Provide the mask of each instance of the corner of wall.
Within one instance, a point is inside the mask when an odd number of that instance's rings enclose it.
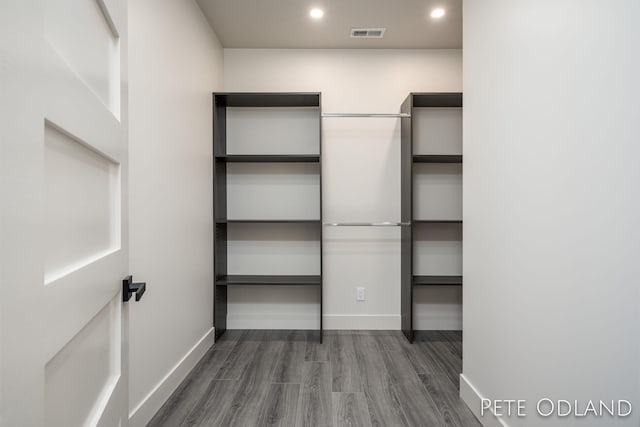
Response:
[[[220,39],[215,31],[211,22],[209,22],[201,5],[199,1],[195,0],[192,0],[200,15],[202,23],[208,30],[214,42],[217,46],[217,57],[218,55],[223,65],[224,49],[220,40]],[[219,82],[220,88],[218,89],[222,89],[222,82],[223,81]]]

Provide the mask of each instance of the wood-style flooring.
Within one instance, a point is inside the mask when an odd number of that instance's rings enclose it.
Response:
[[[409,344],[400,331],[325,331],[323,344],[319,343],[316,331],[229,330],[207,353],[147,426],[160,427],[203,426],[258,426],[309,427],[313,426],[422,427],[477,427],[481,426],[458,396],[459,376],[462,366],[462,352],[461,333],[440,331],[419,332],[415,344]]]

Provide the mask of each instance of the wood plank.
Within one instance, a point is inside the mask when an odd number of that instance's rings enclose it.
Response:
[[[295,425],[298,411],[298,407],[301,385],[299,384],[271,384],[266,397],[260,411],[257,425],[264,426],[271,426],[290,427]]]
[[[435,403],[447,427],[481,427],[481,424],[467,407],[460,397],[457,387],[451,383],[446,375],[442,374],[427,375],[421,374],[419,376],[423,385]]]
[[[390,426],[399,427],[408,427],[410,426],[403,409],[392,385],[390,384],[384,387],[369,387],[365,388],[364,393],[368,408],[371,422],[373,427],[386,427]]]
[[[283,349],[274,369],[272,378],[272,382],[277,383],[293,383],[300,384],[302,381],[302,370],[307,348],[306,335],[306,331],[291,331],[283,338]]]
[[[443,338],[443,342],[454,350],[456,355],[462,360],[462,331],[441,331]]]
[[[403,335],[397,333],[394,335],[381,337],[380,339],[383,347],[386,351],[395,352],[402,352],[409,361],[415,373],[424,373],[441,372],[442,368],[431,359],[428,357],[424,357],[422,346],[425,344],[421,342],[417,342],[413,344],[409,343]]]
[[[303,381],[300,399],[297,425],[304,427],[319,427],[332,425],[332,407],[331,384],[331,369],[328,362],[305,362],[303,372]]]
[[[414,370],[405,352],[403,351],[385,351],[380,353],[383,358],[385,367],[391,382],[394,383],[399,383],[407,379],[415,381],[419,378]]]
[[[238,385],[235,394],[226,396],[221,398],[231,401],[228,407],[220,424],[212,424],[214,425],[243,427],[250,425],[256,425],[260,412],[261,406],[268,394],[270,383],[266,382],[255,382],[248,379],[243,379],[245,380],[237,381]]]
[[[312,332],[308,332],[307,337],[305,352],[305,361],[329,362],[329,346],[328,342],[322,343],[319,342],[318,335],[319,332],[316,331]]]
[[[403,409],[405,415],[410,425],[414,425],[443,426],[442,418],[435,405],[422,385],[418,376],[415,372],[404,352],[400,351],[391,352],[386,350],[383,354],[386,367],[397,397]]]
[[[408,341],[401,332],[397,331],[393,334],[389,334],[381,335],[379,338],[385,350],[390,351],[409,350],[412,348],[412,344],[408,342]]]
[[[222,425],[227,426],[243,426],[256,425],[258,419],[261,406],[268,393],[271,379],[276,363],[279,358],[283,345],[282,341],[264,341],[259,344],[252,360],[247,366],[245,371],[241,378],[239,387],[232,399],[231,404],[222,421]]]
[[[379,335],[368,334],[370,335],[358,335],[354,337],[354,346],[356,361],[359,371],[360,379],[363,389],[369,387],[380,388],[388,385],[389,378],[389,374],[386,367],[382,353],[384,352],[383,346],[379,339]]]
[[[333,423],[334,427],[372,427],[371,421],[365,397],[363,393],[360,392],[356,393],[333,393]]]
[[[406,378],[401,381],[394,384],[394,389],[409,425],[417,426],[443,427],[445,424],[435,404],[419,381]]]
[[[253,359],[262,339],[264,339],[265,331],[249,331],[232,349],[230,354],[226,361],[220,368],[215,378],[219,380],[229,379],[230,380],[239,380],[245,372],[247,367]]]
[[[232,350],[236,346],[238,342],[242,341],[247,335],[249,331],[245,330],[227,330],[224,335],[215,341],[214,346],[215,348],[220,349]]]
[[[434,359],[443,367],[444,372],[449,378],[451,382],[459,389],[459,376],[462,371],[462,360],[457,355],[455,351],[442,342],[434,342],[436,343],[431,343],[432,345]]]
[[[185,421],[189,413],[205,393],[212,379],[219,368],[223,364],[230,352],[229,350],[219,349],[212,346],[194,368],[182,382],[149,423],[150,426],[177,426]]]
[[[326,337],[327,342],[330,346],[330,358],[332,378],[332,392],[357,392],[362,391],[362,383],[358,363],[355,352],[354,341],[354,335],[337,334]]]
[[[226,412],[232,403],[229,397],[235,394],[240,384],[240,381],[228,380],[213,380],[189,413],[182,424],[162,424],[162,427],[174,427],[178,425],[181,427],[187,427],[209,425],[213,426],[222,425],[222,420]]]
[[[416,357],[414,362],[414,367],[419,374],[429,374],[444,373],[445,369],[437,359],[432,344],[434,343],[426,343],[422,342],[414,344],[416,351]]]

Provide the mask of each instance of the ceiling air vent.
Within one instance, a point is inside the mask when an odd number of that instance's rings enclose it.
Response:
[[[351,38],[383,38],[386,28],[351,28]]]

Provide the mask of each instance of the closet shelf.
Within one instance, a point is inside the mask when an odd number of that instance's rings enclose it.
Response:
[[[415,224],[434,224],[453,223],[462,224],[462,219],[414,219],[411,221]]]
[[[285,285],[308,286],[317,286],[321,285],[321,275],[227,275],[216,278],[215,285],[222,285]]]
[[[413,285],[416,286],[460,286],[463,284],[463,276],[446,276],[424,275],[419,275],[417,276],[413,276]]]
[[[320,107],[320,93],[286,92],[218,92],[214,94],[214,107],[247,107],[251,108],[272,107]],[[320,111],[318,111],[318,118],[320,118]]]
[[[463,163],[462,155],[413,155],[413,162],[416,163]]]
[[[233,163],[286,163],[290,162],[303,163],[320,163],[320,155],[291,154],[265,155],[252,155],[224,155],[215,157],[216,161],[220,162]]]
[[[314,224],[321,225],[321,220],[303,219],[216,219],[216,224]]]
[[[443,92],[436,92],[434,93],[412,93],[408,96],[412,101],[412,107],[425,108],[461,107],[463,106],[463,97],[461,92],[451,92],[447,93]]]

